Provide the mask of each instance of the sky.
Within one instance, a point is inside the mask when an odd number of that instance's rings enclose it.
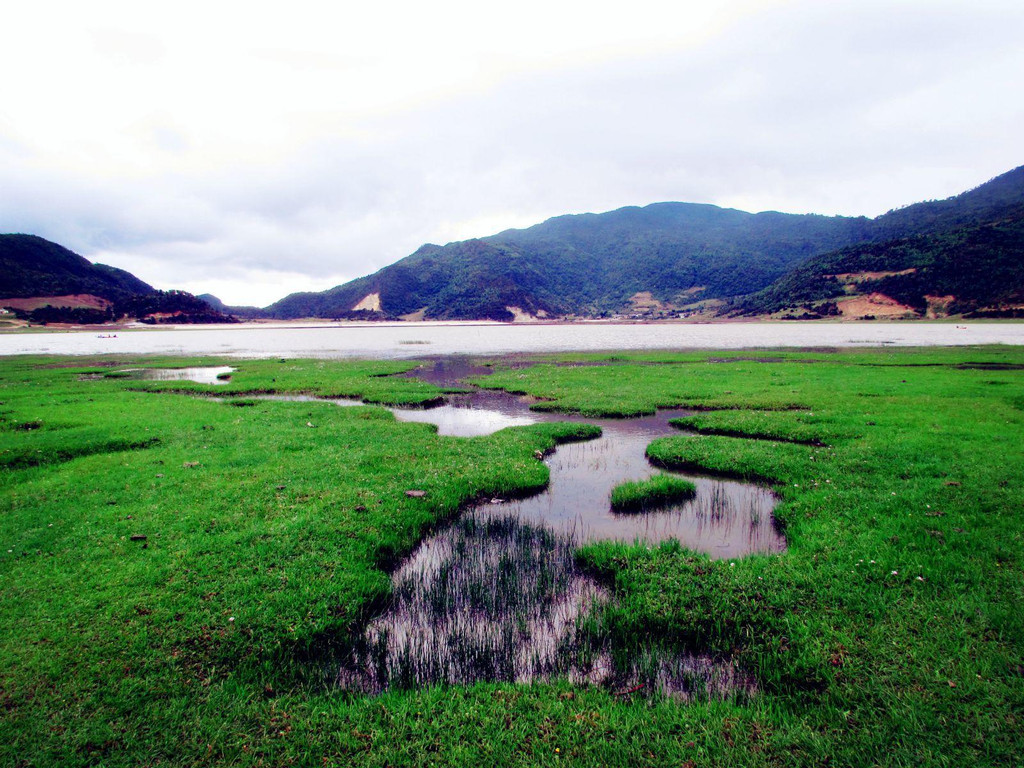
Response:
[[[597,212],[667,200],[707,203],[746,210],[874,216],[916,201],[949,197],[1024,163],[1024,4],[1017,0],[757,0],[491,3],[458,0],[265,4],[182,0],[173,3],[36,1],[5,8],[0,46],[0,232],[37,233],[93,260],[126,269],[158,288],[214,294],[229,304],[266,305],[294,291],[323,290],[391,264],[427,242],[444,243],[526,226],[566,213]]]

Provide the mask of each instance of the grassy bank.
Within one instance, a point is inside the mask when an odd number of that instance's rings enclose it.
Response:
[[[661,643],[734,655],[758,679],[761,693],[747,701],[676,702],[560,683],[528,686],[489,684],[365,696],[334,689],[332,660],[390,594],[387,570],[431,528],[480,493],[506,496],[544,485],[547,472],[534,453],[581,434],[579,425],[538,425],[471,439],[438,437],[428,425],[398,423],[382,408],[244,399],[244,407],[193,395],[272,392],[354,396],[387,403],[424,403],[440,395],[432,386],[390,375],[410,367],[396,362],[242,361],[226,388],[106,377],[128,362],[9,358],[0,362],[0,765],[403,765],[496,764],[719,765],[1013,765],[1023,751],[1024,635],[1022,561],[1024,513],[1024,348],[966,349],[752,355],[748,353],[587,357],[588,366],[497,367],[485,384],[545,396],[547,409],[629,414],[671,405],[701,409],[647,449],[655,462],[771,481],[783,501],[776,512],[791,545],[786,554],[719,562],[669,546],[592,545],[579,556],[615,593],[600,621],[628,646]]]
[[[610,501],[612,509],[618,511],[639,511],[693,498],[696,494],[696,485],[692,482],[672,475],[658,474],[645,480],[620,484],[612,490]]]

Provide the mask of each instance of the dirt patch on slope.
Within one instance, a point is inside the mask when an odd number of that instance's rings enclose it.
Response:
[[[29,311],[46,306],[100,309],[107,309],[113,303],[101,297],[89,294],[75,294],[73,295],[45,296],[22,298],[8,298],[0,299],[0,306],[12,308],[25,311]]]
[[[847,319],[852,319],[870,317],[881,317],[886,318],[910,316],[916,316],[916,313],[912,307],[902,304],[883,294],[875,292],[865,296],[858,296],[838,301],[837,305],[842,316]]]

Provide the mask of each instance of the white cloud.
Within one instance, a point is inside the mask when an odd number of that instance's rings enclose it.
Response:
[[[0,83],[0,231],[32,231],[161,286],[215,293],[231,303],[267,303],[295,289],[317,290],[368,273],[411,252],[420,244],[487,234],[561,214],[673,199],[745,208],[873,215],[916,200],[951,195],[1023,162],[1018,141],[1024,103],[1014,97],[1024,72],[1024,9],[1016,2],[781,2],[663,3],[644,0],[629,5],[522,2],[501,15],[476,2],[342,6],[303,2],[261,13],[246,5],[181,3],[159,10],[134,3],[22,3],[11,12],[9,44],[0,48],[3,71],[22,73]]]

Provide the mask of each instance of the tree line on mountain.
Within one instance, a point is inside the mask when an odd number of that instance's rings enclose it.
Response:
[[[945,310],[950,314],[999,311],[1003,306],[1024,303],[1024,209],[1024,205],[1002,210],[1001,220],[970,226],[961,226],[947,231],[849,247],[810,259],[762,291],[735,300],[730,308],[734,314],[747,315],[777,312],[794,304],[836,299],[846,295],[847,289],[835,275],[880,272],[898,273],[857,281],[857,292],[862,294],[881,293],[923,314],[927,311],[930,297],[954,297]]]
[[[102,264],[94,264],[64,247],[31,234],[0,234],[0,306],[4,298],[22,298],[92,296],[103,300],[108,306],[101,308],[59,303],[52,303],[30,310],[12,308],[8,310],[16,316],[33,324],[63,323],[78,324],[99,324],[134,318],[146,323],[213,323],[236,322],[235,318],[217,310],[188,292],[177,290],[159,291],[128,272]]]
[[[25,310],[14,308],[10,310],[15,316],[32,324],[44,325],[54,323],[77,324],[99,324],[117,322],[130,318],[146,324],[177,324],[238,323],[238,319],[215,310],[206,303],[189,293],[176,290],[166,291],[154,290],[149,293],[128,296],[118,300],[105,308],[45,305],[31,310]]]
[[[226,306],[213,296],[195,297],[180,291],[160,292],[123,270],[92,263],[58,245],[31,235],[0,235],[0,298],[92,294],[112,302],[108,310],[47,307],[24,314],[35,322],[83,322],[83,318],[139,317],[148,322],[229,322],[231,317],[393,319],[410,316],[448,320],[513,320],[513,309],[544,317],[611,317],[644,311],[633,298],[650,295],[662,316],[685,315],[692,307],[738,317],[777,313],[807,319],[834,316],[847,295],[880,293],[923,315],[935,297],[953,297],[945,302],[947,311],[980,317],[1013,315],[1024,301],[1024,165],[953,198],[910,205],[874,218],[764,212],[755,214],[703,204],[662,203],[601,213],[555,217],[530,228],[506,230],[492,236],[440,245],[429,244],[377,272],[322,292],[294,293],[264,309]],[[842,280],[836,274],[890,273]],[[376,293],[380,303],[363,301]]]
[[[953,312],[995,311],[1018,300],[1022,285],[1020,231],[1024,201],[1024,166],[950,199],[913,204],[875,218],[784,214],[775,212],[753,214],[709,205],[661,203],[603,213],[563,216],[523,229],[441,246],[429,244],[375,273],[319,293],[293,294],[266,308],[271,316],[392,319],[420,311],[426,318],[512,320],[510,307],[557,316],[608,317],[630,311],[632,296],[648,291],[655,300],[681,308],[712,300],[723,314],[756,315],[792,310],[820,318],[832,315],[832,304],[847,295],[847,287],[832,275],[861,271],[894,272],[913,268],[915,272],[859,282],[857,292],[879,291],[923,314],[930,296],[954,295]],[[372,312],[354,309],[369,294],[379,294],[381,308]]]

